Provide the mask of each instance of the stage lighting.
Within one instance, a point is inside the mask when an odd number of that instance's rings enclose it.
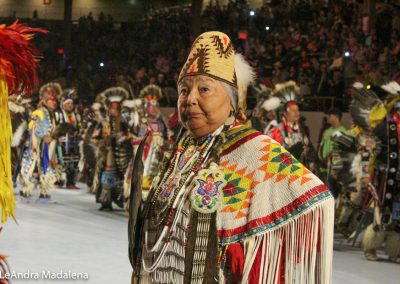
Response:
[[[100,62],[99,65],[100,67],[104,67],[106,65],[102,62]]]
[[[255,16],[255,13],[252,9],[249,13],[250,16]]]
[[[267,26],[265,27],[266,31],[269,31],[271,29],[269,28],[271,27]]]

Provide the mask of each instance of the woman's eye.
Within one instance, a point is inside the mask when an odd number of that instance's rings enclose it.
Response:
[[[181,89],[180,91],[180,95],[185,96],[188,94],[188,90],[186,89]]]
[[[209,91],[209,88],[205,87],[201,87],[200,89],[199,87],[199,91],[201,94],[206,93]]]

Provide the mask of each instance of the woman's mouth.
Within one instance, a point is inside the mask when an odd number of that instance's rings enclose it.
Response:
[[[186,114],[186,116],[187,120],[199,118],[203,116],[203,114],[198,112],[190,112]]]

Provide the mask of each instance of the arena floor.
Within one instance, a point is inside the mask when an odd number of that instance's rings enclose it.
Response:
[[[130,276],[131,270],[127,252],[127,219],[123,211],[105,212],[98,211],[99,205],[94,202],[94,196],[87,193],[85,189],[70,191],[72,190],[58,189],[52,192],[52,199],[55,203],[44,205],[33,202],[29,204],[18,202],[16,211],[18,224],[10,220],[6,223],[0,236],[0,253],[7,255],[11,270],[20,275],[20,279],[13,279],[13,283],[55,283],[67,281],[69,283],[94,283],[98,284],[121,283],[130,283]],[[338,235],[335,237],[333,283],[338,284],[344,284],[361,283],[365,284],[382,283],[396,283],[400,277],[400,265],[387,262],[382,254],[383,260],[378,262],[369,262],[365,260],[361,251],[346,244],[344,239]],[[41,277],[37,280],[33,279],[37,273]],[[74,281],[72,277],[81,278]],[[51,277],[57,278],[49,279],[49,272]],[[74,277],[71,273],[77,273]],[[26,275],[31,279],[25,279]],[[80,183],[81,188],[85,187]]]

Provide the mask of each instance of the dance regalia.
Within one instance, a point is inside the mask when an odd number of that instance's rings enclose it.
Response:
[[[39,173],[41,194],[45,197],[49,197],[49,191],[54,185],[54,183],[57,179],[56,167],[57,163],[56,152],[56,141],[54,140],[49,143],[44,142],[43,139],[46,136],[51,136],[53,131],[55,128],[55,123],[54,114],[44,106],[43,106],[33,112],[31,118],[28,128],[30,134],[28,147],[25,151],[22,163],[21,174],[23,181],[23,195],[28,197],[30,196],[35,185],[31,180],[36,168]]]
[[[163,173],[154,179],[149,196],[140,215],[139,226],[136,230],[137,241],[130,251],[136,277],[134,281],[141,283],[238,283],[293,283],[329,283],[331,273],[329,260],[332,256],[333,224],[333,198],[325,185],[274,140],[244,125],[237,124],[225,133],[210,135],[199,141],[187,134],[181,138],[170,162]]]
[[[376,184],[379,191],[379,199],[381,202],[381,208],[382,218],[384,223],[390,223],[390,219],[394,224],[390,224],[393,229],[400,233],[400,177],[399,173],[400,169],[399,145],[400,137],[400,116],[398,112],[387,117],[375,130],[375,135],[381,139],[381,151],[376,160],[375,164]]]
[[[163,92],[159,86],[151,84],[143,88],[140,93],[140,97],[143,98],[144,104],[146,111],[146,116],[141,119],[141,124],[137,135],[133,140],[135,154],[142,139],[146,138],[145,146],[143,156],[143,161],[144,165],[143,172],[143,183],[142,181],[143,196],[146,197],[152,181],[159,171],[159,166],[164,154],[165,149],[167,146],[168,130],[163,118],[159,111],[159,105],[158,100],[163,96]],[[133,160],[132,160],[126,175],[126,186],[125,195],[128,199],[130,195],[130,186],[132,178],[131,173],[136,170],[133,167]]]
[[[101,191],[101,173],[103,172],[106,156],[106,151],[105,146],[103,142],[105,137],[109,135],[109,130],[102,128],[106,123],[104,119],[98,118],[92,122],[85,133],[83,144],[83,149],[85,164],[86,169],[88,173],[87,185],[90,187],[89,192],[96,194],[96,201],[99,202],[99,198]]]
[[[365,213],[369,205],[369,195],[368,191],[362,183],[362,178],[370,178],[372,171],[370,164],[374,161],[378,145],[377,138],[370,133],[353,129],[348,134],[342,133],[333,139],[338,142],[334,148],[333,153],[331,166],[333,174],[338,177],[338,181],[341,186],[340,201],[341,204],[337,219],[337,224],[339,231],[348,236],[355,232],[354,236],[359,234],[362,226],[365,226],[365,224],[360,225],[360,220]],[[353,244],[356,244],[355,239]]]
[[[125,122],[123,122],[124,130],[119,132],[112,142],[113,147],[116,170],[118,177],[118,182],[119,194],[122,194],[124,178],[125,174],[133,155],[133,148],[131,140],[131,135],[128,131],[128,128]]]
[[[142,119],[142,123],[139,129],[138,135],[131,140],[134,148],[134,156],[130,162],[125,174],[124,189],[124,198],[129,199],[131,193],[131,189],[133,177],[132,173],[135,171],[134,166],[134,157],[136,157],[137,150],[142,140],[146,137],[145,147],[143,155],[144,167],[143,171],[142,196],[146,198],[150,188],[153,179],[159,171],[159,167],[164,155],[167,141],[167,129],[163,120],[160,117],[149,121],[146,117]]]
[[[29,105],[32,101],[30,99],[24,98],[21,96],[10,96],[9,98],[8,105],[10,112],[13,134],[12,132],[11,151],[11,156],[13,179],[13,183],[15,184],[20,171],[21,164],[23,156],[27,143],[29,136],[28,130],[27,130],[31,112]]]
[[[351,171],[356,174],[356,192],[351,193],[351,201],[357,205],[358,213],[362,218],[356,218],[358,227],[354,234],[355,241],[364,230],[361,242],[367,259],[373,261],[378,260],[377,250],[385,242],[385,251],[391,261],[400,263],[400,246],[399,242],[400,236],[399,216],[400,208],[398,208],[400,197],[398,185],[400,180],[397,176],[399,161],[399,117],[397,111],[392,115],[387,114],[392,112],[393,106],[399,99],[400,87],[395,81],[379,88],[380,94],[384,90],[384,102],[372,89],[367,89],[358,83],[354,84],[353,99],[349,109],[355,124],[362,131],[356,136],[358,141],[357,154],[353,162]],[[346,209],[346,204],[344,204],[342,212]],[[342,213],[338,221],[342,221]]]
[[[356,185],[356,178],[355,174],[351,171],[353,162],[355,157],[357,153],[357,149],[361,150],[358,145],[358,139],[352,133],[352,132],[346,129],[342,129],[344,130],[335,132],[329,137],[333,143],[332,150],[328,157],[328,174],[336,177],[341,189],[340,190],[341,193],[350,192],[355,191]]]
[[[104,164],[105,149],[102,142],[103,138],[103,122],[105,121],[104,114],[105,109],[103,104],[98,102],[92,103],[91,109],[85,111],[82,117],[82,121],[80,130],[82,139],[79,146],[80,156],[80,160],[78,164],[79,174],[87,185],[89,189],[89,192],[94,194],[99,192],[100,177]],[[99,201],[97,197],[95,201]],[[102,109],[103,115],[101,112]]]
[[[128,131],[129,128],[127,124],[123,119],[121,115],[121,103],[130,95],[124,88],[118,87],[113,87],[104,91],[104,94],[107,99],[106,102],[110,112],[112,108],[114,112],[113,116],[109,115],[107,120],[102,124],[103,140],[106,148],[104,168],[102,172],[100,181],[101,185],[101,192],[99,200],[102,204],[100,210],[107,209],[112,209],[111,204],[114,201],[119,207],[123,208],[123,189],[124,175],[132,156],[133,151],[130,138]]]
[[[298,98],[300,89],[294,81],[289,81],[284,83],[275,85],[275,88],[269,96],[262,104],[262,108],[266,111],[276,111],[278,117],[281,117],[281,122],[274,126],[274,122],[268,126],[269,130],[265,129],[267,135],[274,139],[279,143],[301,162],[308,167],[313,168],[316,157],[315,151],[308,136],[308,130],[301,121],[291,122],[287,121],[283,113],[292,105],[298,106],[297,100]]]
[[[374,167],[375,171],[374,187],[370,188],[374,206],[374,218],[373,222],[366,230],[363,239],[363,246],[366,256],[370,260],[377,260],[376,250],[385,242],[385,252],[393,262],[400,263],[400,178],[399,174],[400,168],[399,148],[400,136],[400,117],[398,111],[392,115],[388,115],[374,130],[374,134],[380,139],[381,147],[381,152],[377,155]]]
[[[306,164],[310,159],[306,156],[313,152],[312,146],[309,139],[302,129],[299,123],[288,123],[284,117],[281,123],[278,123],[277,126],[272,128],[268,134],[272,138],[282,145],[286,149],[294,156],[303,163]],[[307,151],[304,150],[307,149]]]
[[[142,125],[140,129],[138,137],[134,141],[134,145],[139,145],[141,139],[147,135],[147,141],[144,152],[144,164],[143,183],[142,185],[144,190],[149,190],[152,180],[157,174],[159,170],[159,166],[163,156],[164,147],[167,139],[167,129],[165,124],[161,117],[152,120],[148,118],[142,119]]]
[[[80,158],[79,147],[80,137],[79,139],[79,134],[80,116],[73,111],[71,112],[67,112],[62,108],[55,113],[56,123],[59,127],[64,128],[64,131],[58,139],[58,143],[57,152],[60,163],[66,175],[66,185],[75,185],[75,179],[77,166]]]
[[[370,222],[371,215],[368,211],[370,203],[370,193],[365,180],[372,179],[373,173],[373,163],[380,148],[378,139],[373,134],[373,126],[370,114],[375,112],[376,107],[383,104],[372,90],[364,89],[361,84],[357,83],[353,87],[353,98],[350,107],[350,113],[354,124],[352,129],[348,133],[340,132],[335,133],[332,140],[336,143],[332,153],[332,160],[331,166],[332,174],[336,176],[338,181],[341,186],[338,210],[337,225],[338,230],[351,238],[353,245],[359,245],[359,235]]]

